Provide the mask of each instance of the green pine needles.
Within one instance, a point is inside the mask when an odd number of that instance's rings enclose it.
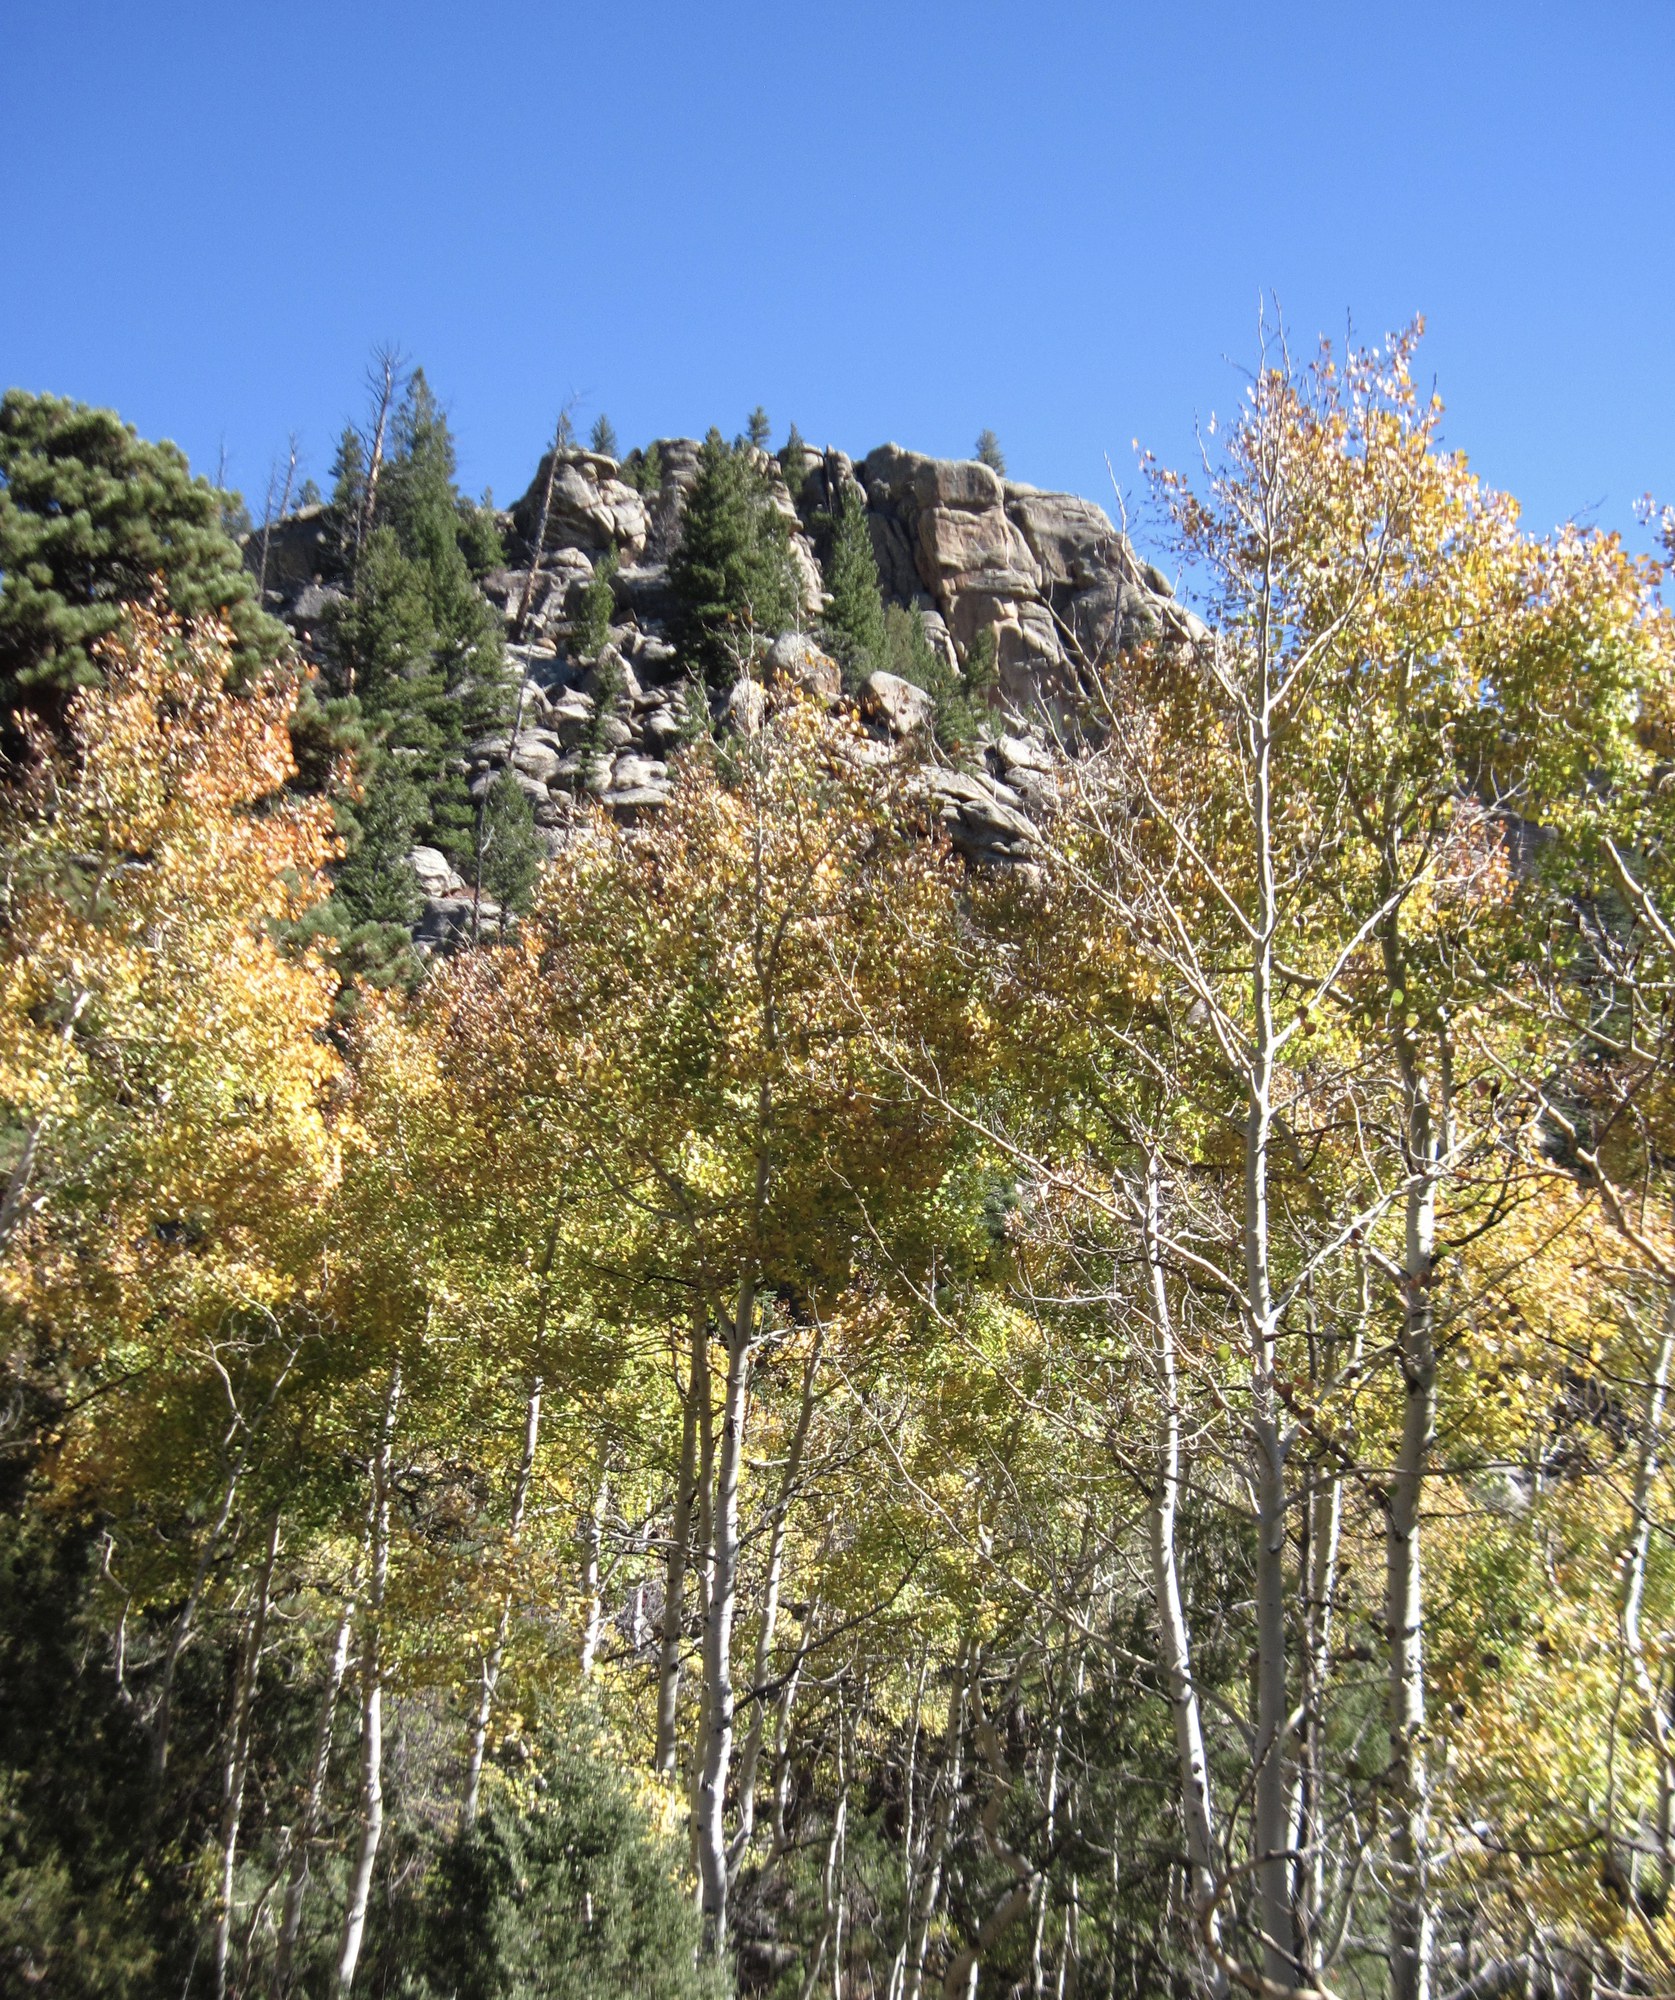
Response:
[[[675,605],[674,638],[688,665],[714,690],[728,689],[759,650],[781,632],[796,626],[800,609],[786,520],[774,504],[768,482],[745,448],[729,447],[713,427],[701,448],[697,477],[687,500],[681,541],[669,565],[669,582]]]

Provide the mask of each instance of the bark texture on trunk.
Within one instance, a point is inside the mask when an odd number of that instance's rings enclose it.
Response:
[[[739,1549],[739,1487],[751,1366],[755,1287],[745,1284],[727,1345],[728,1363],[720,1431],[715,1450],[714,1498],[711,1508],[711,1560],[704,1644],[705,1688],[704,1723],[695,1793],[694,1827],[700,1880],[700,1902],[709,1947],[719,1955],[726,1941],[728,1879],[724,1808],[733,1750],[735,1697],[733,1684],[732,1639],[736,1610]]]
[[[1150,1519],[1153,1591],[1161,1658],[1174,1728],[1177,1774],[1190,1875],[1190,1893],[1198,1925],[1214,1953],[1220,1946],[1220,1919],[1215,1906],[1217,1869],[1214,1818],[1200,1703],[1192,1663],[1192,1645],[1179,1574],[1176,1533],[1181,1483],[1181,1430],[1179,1382],[1171,1307],[1161,1258],[1161,1165],[1154,1151],[1148,1159],[1144,1203],[1144,1230],[1160,1396],[1156,1480]],[[1226,1976],[1217,1962],[1212,1977],[1212,1991],[1226,1992]]]
[[[702,1326],[694,1323],[694,1357],[683,1402],[682,1440],[677,1471],[665,1572],[665,1592],[661,1632],[654,1765],[657,1775],[671,1781],[675,1778],[678,1751],[677,1732],[686,1572],[688,1564],[697,1455],[699,1370],[696,1345],[704,1339]]]
[[[388,1574],[390,1511],[394,1441],[402,1387],[402,1372],[399,1360],[392,1368],[378,1444],[371,1464],[372,1508],[369,1573],[364,1612],[360,1660],[361,1708],[359,1831],[350,1873],[349,1892],[336,1968],[338,1992],[346,1995],[352,1988],[363,1938],[371,1884],[383,1827],[381,1622]]]
[[[496,1692],[510,1626],[512,1597],[510,1591],[502,1596],[493,1642],[482,1663],[479,1701],[473,1720],[461,1814],[461,1824],[468,1828],[474,1824],[479,1810],[481,1777]],[[539,1442],[544,1383],[539,1373],[532,1380],[526,1403],[526,1418],[508,1525],[509,1542],[515,1549],[521,1533]]]

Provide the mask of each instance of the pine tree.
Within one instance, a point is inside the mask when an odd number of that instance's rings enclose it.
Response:
[[[414,831],[464,868],[475,851],[476,814],[467,790],[461,756],[465,743],[504,726],[509,697],[499,623],[475,586],[467,550],[475,546],[479,558],[499,553],[482,542],[482,511],[463,501],[454,484],[455,451],[445,418],[421,370],[415,370],[393,424],[391,444],[375,498],[374,525],[352,562],[352,591],[331,617],[331,693],[356,698],[383,755],[400,754],[423,800]],[[332,513],[343,526],[364,517],[364,454],[352,430],[339,445]]]
[[[636,447],[622,464],[622,472],[628,483],[645,498],[654,498],[661,490],[663,474],[662,454],[659,446],[655,441],[645,450]]]
[[[608,415],[602,412],[595,421],[590,434],[590,448],[596,453],[614,460],[620,457],[617,433]]]
[[[496,776],[482,800],[478,850],[478,884],[482,893],[495,901],[501,909],[500,930],[504,936],[507,912],[522,914],[529,908],[545,854],[534,820],[531,801],[510,771],[504,769]]]
[[[771,424],[765,409],[759,403],[752,411],[747,421],[746,434],[749,443],[759,450],[766,450],[771,434]]]
[[[223,505],[231,498],[191,474],[185,456],[172,444],[145,442],[112,411],[13,390],[0,399],[0,703],[9,710],[21,701],[55,721],[74,688],[99,681],[91,649],[121,623],[123,603],[147,600],[159,578],[177,614],[218,614],[233,632],[233,669],[244,678],[279,658],[286,646],[285,630],[258,608],[253,580],[223,525]]]
[[[780,455],[783,475],[787,489],[794,502],[798,499],[807,477],[809,453],[797,426],[792,423],[787,441]]]
[[[415,842],[415,829],[427,802],[400,759],[386,758],[368,783],[357,813],[357,839],[338,871],[333,894],[352,926],[362,924],[412,926],[423,912],[423,893],[408,857]]]
[[[885,613],[887,669],[927,693],[932,698],[934,734],[944,749],[955,750],[970,742],[976,733],[979,718],[972,701],[973,683],[956,672],[930,640],[921,611],[891,604]],[[992,660],[993,636],[989,634],[990,656]]]
[[[786,523],[771,501],[765,482],[742,449],[730,448],[713,428],[701,448],[698,474],[686,503],[680,543],[669,566],[669,582],[675,601],[674,638],[688,661],[714,689],[730,686],[756,645],[793,625],[799,610]]]
[[[990,428],[986,427],[979,432],[974,449],[975,458],[999,475],[1004,476],[1006,472],[1006,460],[996,433]]]
[[[823,632],[851,687],[886,663],[887,646],[885,616],[875,555],[863,504],[854,486],[844,485],[824,578],[832,600],[823,617]]]
[[[582,592],[582,613],[575,637],[575,650],[582,659],[595,659],[609,641],[611,619],[614,607],[612,580],[618,565],[615,549],[606,549],[595,561],[592,574]]]

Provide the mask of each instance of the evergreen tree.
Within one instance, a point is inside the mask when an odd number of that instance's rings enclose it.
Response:
[[[698,1964],[701,1925],[691,1900],[678,1886],[679,1849],[652,1827],[623,1777],[619,1759],[578,1732],[565,1739],[548,1738],[539,1761],[543,1791],[527,1800],[498,1785],[490,1792],[475,1829],[453,1836],[429,1882],[421,1915],[414,1984],[421,2000],[589,2000],[608,1993],[629,2000],[724,2000],[731,1983],[710,1963]]]
[[[977,460],[987,466],[998,475],[1004,476],[1006,472],[1006,461],[996,433],[990,428],[985,427],[979,433],[975,443],[974,454]]]
[[[746,434],[749,443],[759,450],[766,450],[771,434],[771,424],[765,409],[759,403],[752,411],[747,421]]]
[[[823,632],[851,687],[887,662],[887,643],[885,617],[876,560],[863,504],[853,485],[845,485],[835,523],[824,579],[833,600],[823,616]]]
[[[795,624],[799,607],[786,522],[771,501],[765,481],[742,449],[730,448],[713,428],[701,448],[697,477],[687,499],[680,543],[669,566],[669,582],[675,602],[674,636],[687,661],[715,688],[729,687],[757,643]]]
[[[500,771],[482,800],[478,852],[478,881],[481,891],[501,907],[500,929],[503,936],[507,911],[521,914],[529,908],[540,874],[545,851],[536,828],[531,801],[510,771]]]
[[[807,476],[809,454],[797,426],[792,423],[787,441],[780,455],[783,476],[789,493],[794,501],[799,497]]]
[[[980,719],[972,701],[973,687],[969,677],[962,678],[930,640],[920,611],[891,604],[885,614],[887,669],[930,695],[933,705],[933,730],[943,749],[956,750],[972,741]],[[992,659],[993,639],[989,633],[990,655]]]
[[[283,628],[258,608],[254,583],[223,524],[223,508],[231,498],[191,474],[185,457],[173,444],[145,442],[112,411],[13,390],[0,399],[0,703],[8,710],[21,702],[54,719],[75,688],[98,680],[91,649],[120,622],[123,603],[146,599],[160,578],[174,610],[182,615],[218,614],[234,632],[234,667],[244,675],[279,657],[287,642]]]
[[[611,619],[614,607],[612,580],[618,565],[615,549],[606,549],[595,562],[592,573],[582,592],[582,611],[575,639],[576,652],[583,659],[595,659],[609,641]]]
[[[590,434],[590,447],[596,453],[616,460],[620,455],[617,433],[608,415],[601,413],[595,421]]]
[[[407,856],[415,843],[415,828],[425,809],[425,798],[401,761],[387,756],[369,781],[356,817],[358,837],[338,871],[333,893],[352,923],[392,924],[410,928],[423,912],[423,893]]]
[[[395,420],[390,451],[378,486],[375,524],[362,549],[352,556],[352,590],[331,617],[332,694],[355,697],[383,755],[401,753],[422,801],[414,831],[464,868],[474,856],[476,815],[465,784],[461,754],[466,742],[503,726],[509,696],[499,623],[475,586],[468,548],[481,560],[498,556],[498,540],[483,541],[483,511],[462,500],[454,484],[455,452],[445,418],[421,370],[415,370]],[[342,537],[350,534],[365,491],[364,454],[352,430],[339,445],[333,507]]]
[[[643,451],[637,447],[631,451],[622,465],[622,471],[629,484],[644,497],[653,498],[660,492],[663,478],[662,454],[658,443],[654,443]]]

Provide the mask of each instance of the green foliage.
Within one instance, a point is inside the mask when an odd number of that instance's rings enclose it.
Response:
[[[457,533],[461,550],[473,579],[479,581],[491,571],[504,565],[506,554],[490,492],[485,491],[482,501],[474,505],[468,501],[461,500]]]
[[[58,714],[74,689],[98,679],[91,648],[118,625],[123,603],[146,599],[160,579],[176,612],[222,616],[234,634],[234,666],[245,676],[281,656],[287,635],[258,608],[252,579],[227,531],[225,509],[232,499],[191,474],[185,457],[173,444],[145,442],[113,413],[54,397],[12,390],[0,402],[0,702],[8,709],[22,701],[50,717]]]
[[[835,523],[824,578],[832,600],[823,617],[822,633],[852,687],[886,663],[889,644],[877,565],[864,507],[855,488],[846,484]]]
[[[1002,477],[1006,472],[1006,460],[996,433],[991,428],[985,427],[979,433],[974,446],[974,457]]]
[[[596,453],[614,459],[620,458],[618,435],[608,415],[602,412],[596,419],[590,434],[590,448]]]
[[[479,841],[479,880],[482,891],[499,904],[503,913],[528,911],[546,853],[536,829],[531,801],[510,772],[502,770],[489,787],[482,802]]]
[[[392,427],[392,450],[378,483],[374,527],[355,558],[352,533],[365,492],[364,452],[353,432],[345,433],[336,462],[333,513],[352,568],[350,592],[329,619],[329,694],[357,701],[377,748],[366,772],[370,800],[378,757],[399,755],[421,799],[413,831],[464,868],[472,857],[476,822],[460,763],[463,745],[503,723],[509,698],[499,622],[475,586],[472,566],[501,558],[492,513],[462,500],[454,486],[455,454],[447,423],[421,371],[415,371]]]
[[[965,687],[973,698],[986,697],[998,683],[998,645],[995,628],[987,627],[977,634],[968,650],[964,666]]]
[[[643,451],[636,447],[622,464],[621,470],[627,482],[644,497],[653,498],[661,491],[663,468],[660,446],[655,442]]]
[[[411,1990],[415,2000],[595,2000],[604,1994],[635,2000],[724,2000],[731,1985],[717,1969],[698,1962],[701,1938],[697,1914],[679,1879],[682,1855],[675,1843],[659,1836],[630,1790],[608,1745],[591,1739],[585,1721],[546,1738],[539,1748],[535,1796],[493,1786],[473,1832],[457,1834],[443,1850],[424,1891]]]
[[[974,740],[980,719],[972,698],[977,691],[968,674],[963,680],[929,639],[921,612],[892,604],[884,611],[886,669],[932,696],[933,726],[938,741],[946,750],[956,750]],[[992,662],[993,642],[991,633],[989,657]]]
[[[807,477],[809,466],[809,454],[797,426],[794,422],[790,428],[788,439],[780,454],[782,473],[789,493],[794,501],[799,497]]]
[[[675,601],[674,637],[689,665],[698,670],[712,688],[728,688],[759,643],[796,623],[798,603],[786,521],[773,505],[765,481],[745,450],[730,448],[713,428],[701,448],[698,474],[686,503],[681,540],[669,567],[669,582]]]
[[[595,659],[609,641],[614,602],[612,583],[618,564],[615,549],[606,549],[595,562],[592,573],[582,592],[582,611],[574,642],[577,654],[584,659]]]
[[[148,1741],[132,1703],[122,1699],[113,1679],[81,1670],[95,1628],[87,1617],[87,1588],[94,1555],[92,1533],[6,1512],[0,1518],[0,1685],[6,1690],[0,1705],[0,1988],[13,1992],[41,1991],[72,2000],[144,2000],[170,1983],[180,1988],[182,1926],[191,1917],[170,1867],[141,1868],[138,1845],[152,1823],[154,1804]]]
[[[759,450],[766,450],[771,434],[771,423],[765,410],[759,403],[748,416],[745,434],[749,443]]]
[[[408,926],[416,922],[423,909],[423,896],[407,856],[415,842],[415,830],[425,806],[423,795],[403,760],[386,757],[368,782],[357,812],[358,839],[339,869],[334,894],[354,921]]]
[[[610,754],[612,746],[607,724],[619,714],[627,685],[620,657],[613,651],[602,654],[594,671],[592,697],[595,709],[584,731],[580,747],[584,762]]]

